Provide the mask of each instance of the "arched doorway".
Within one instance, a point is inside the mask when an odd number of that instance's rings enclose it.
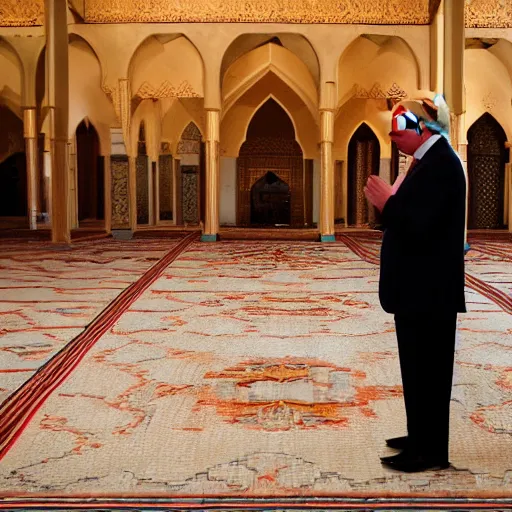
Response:
[[[78,221],[80,227],[97,225],[104,220],[104,167],[100,154],[99,137],[93,125],[86,120],[81,122],[76,131],[78,206]]]
[[[303,227],[305,222],[304,197],[304,165],[302,149],[295,139],[295,130],[292,122],[285,110],[271,97],[256,112],[249,125],[245,142],[241,146],[237,163],[238,194],[237,201],[237,225],[242,226],[276,226],[286,225],[296,227]]]
[[[289,185],[282,180],[273,172],[269,171],[262,177],[253,184],[251,191],[251,225],[269,226],[290,225],[291,221],[290,210],[290,206],[291,194]]]
[[[0,105],[0,217],[4,217],[0,223],[0,227],[28,227],[27,181],[25,148],[23,130],[23,122],[7,107]]]
[[[378,224],[378,211],[372,206],[368,202],[364,194],[364,188],[369,175],[379,175],[380,153],[380,146],[377,137],[367,124],[363,122],[353,135],[349,143],[348,154],[348,185],[347,189],[348,193],[348,225],[360,227],[372,227]]]
[[[503,129],[492,115],[485,113],[468,129],[468,187],[469,191],[468,224],[468,229],[499,229],[504,227],[505,164],[508,158],[508,152],[505,147],[506,135]]]

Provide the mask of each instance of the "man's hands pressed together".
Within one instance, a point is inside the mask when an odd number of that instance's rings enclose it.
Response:
[[[388,199],[396,193],[406,176],[400,173],[392,187],[379,177],[372,174],[368,179],[366,187],[364,188],[364,192],[368,200],[377,208],[382,211]]]

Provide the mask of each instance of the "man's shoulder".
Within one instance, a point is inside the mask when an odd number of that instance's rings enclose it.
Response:
[[[445,137],[441,137],[432,147],[431,150],[426,154],[433,160],[446,162],[448,164],[452,164],[462,169],[462,162],[460,157],[451,145],[449,141]]]

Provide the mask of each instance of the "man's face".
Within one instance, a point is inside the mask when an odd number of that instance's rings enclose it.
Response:
[[[403,129],[405,130],[392,131],[388,134],[393,142],[395,142],[399,150],[408,155],[413,155],[417,149],[421,146],[424,141],[424,136],[418,134],[416,130],[408,129]]]
[[[408,110],[401,104],[395,111],[392,121],[392,130],[389,134],[393,142],[395,142],[399,150],[408,155],[413,155],[414,153],[424,141],[425,139],[422,134],[424,126],[415,114]]]

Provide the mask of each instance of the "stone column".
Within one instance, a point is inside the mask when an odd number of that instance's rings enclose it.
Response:
[[[36,108],[26,108],[24,111],[24,132],[26,152],[27,188],[27,198],[29,226],[31,230],[37,230],[37,218],[40,211],[39,190],[38,156],[37,135]]]
[[[45,212],[47,216],[46,219],[47,224],[51,224],[52,212],[52,196],[51,192],[52,188],[51,182],[52,162],[50,147],[50,140],[48,134],[45,134],[45,144],[43,158],[43,167],[44,189],[44,198],[46,206],[46,210]]]
[[[465,106],[464,83],[465,16],[465,0],[452,0],[443,2],[444,12],[444,63],[443,74],[444,94],[447,102],[452,112],[451,127],[451,141],[453,148],[458,152],[463,165],[468,186],[467,165],[467,143],[465,129]],[[467,242],[467,228],[469,187],[466,186],[466,220],[465,249],[469,249]]]
[[[324,97],[324,106],[320,108],[321,152],[321,182],[320,186],[321,190],[320,211],[320,240],[323,242],[335,241],[334,220],[334,163],[333,156],[334,122],[335,86],[334,82],[328,82],[325,84]]]
[[[206,189],[205,222],[204,231],[201,238],[202,241],[216,241],[218,238],[219,224],[219,191],[220,159],[219,155],[220,127],[220,111],[216,109],[206,110]]]
[[[47,93],[49,109],[50,131],[50,144],[52,164],[52,242],[68,244],[70,240],[69,209],[68,145],[68,115],[69,105],[67,4],[66,0],[45,0],[46,29],[47,85]]]

